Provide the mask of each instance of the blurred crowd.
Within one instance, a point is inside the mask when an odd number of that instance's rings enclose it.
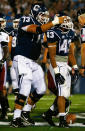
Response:
[[[25,14],[25,15],[29,13],[30,8],[31,4],[36,0],[0,0],[0,16],[5,16],[5,17],[9,23],[13,18],[19,17],[24,14]],[[59,11],[63,11],[63,10],[67,13],[73,18],[75,17],[75,14],[77,10],[84,7],[85,5],[85,1],[83,0],[44,0],[45,3],[50,12],[50,16],[53,17],[55,13],[57,13]]]

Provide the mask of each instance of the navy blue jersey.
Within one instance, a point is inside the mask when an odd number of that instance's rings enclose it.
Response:
[[[85,26],[81,29],[80,34],[80,43],[85,43]]]
[[[18,32],[18,36],[17,37],[18,43],[16,47],[16,52],[15,50],[16,55],[20,55],[24,56],[33,60],[37,60],[40,55],[41,51],[41,48],[40,35],[35,34],[28,32],[22,30],[21,28],[25,26],[33,24],[40,25],[33,17],[29,15],[28,17],[25,16],[21,17],[19,24]]]
[[[12,40],[11,51],[11,58],[13,61],[13,57],[15,56],[15,50],[17,43],[17,34],[18,30],[16,29],[15,29],[11,31],[9,35],[10,36],[12,36]]]
[[[11,31],[15,29],[11,28],[13,27],[7,28],[7,27],[3,29],[5,30],[10,34]]]
[[[69,47],[71,42],[73,42],[74,38],[74,33],[75,35],[74,31],[70,30],[66,32],[64,32],[60,29],[55,27],[53,28],[52,29],[47,31],[47,39],[48,43],[52,43],[56,42],[57,50],[56,49],[57,52],[56,53],[57,55],[66,56],[68,55]]]

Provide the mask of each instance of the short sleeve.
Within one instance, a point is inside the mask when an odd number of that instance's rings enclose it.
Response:
[[[21,18],[19,24],[19,28],[21,28],[25,26],[33,24],[31,17],[27,16],[29,17],[24,16],[22,17]]]
[[[48,30],[46,34],[47,36],[47,42],[49,43],[53,43],[57,41],[57,37],[54,31],[52,30]]]

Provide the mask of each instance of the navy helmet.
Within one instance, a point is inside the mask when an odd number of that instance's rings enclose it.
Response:
[[[43,24],[47,23],[49,20],[49,13],[47,9],[44,4],[36,3],[37,4],[33,4],[31,7],[31,9],[30,13],[32,16],[33,17],[40,23]]]

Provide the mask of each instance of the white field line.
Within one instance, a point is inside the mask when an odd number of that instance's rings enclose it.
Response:
[[[46,122],[35,122],[35,126],[48,126],[50,125]],[[68,126],[75,127],[85,127],[85,125],[84,125],[81,123],[73,123],[75,124],[71,124]],[[10,125],[10,122],[2,122],[1,120],[0,125]],[[57,127],[59,124],[59,123],[55,123]]]
[[[77,115],[76,114],[76,118],[80,119],[78,118],[82,119],[85,119],[85,116]]]
[[[78,113],[80,114],[76,114],[76,118],[81,119],[85,119],[85,113]],[[8,116],[13,116],[13,113],[7,113]],[[57,119],[59,116],[56,116]]]
[[[41,100],[54,100],[56,98],[41,98]],[[7,98],[10,100],[15,100],[14,96],[13,98]]]
[[[56,98],[43,98],[40,100],[54,100]],[[8,98],[8,100],[15,100],[15,98]]]

